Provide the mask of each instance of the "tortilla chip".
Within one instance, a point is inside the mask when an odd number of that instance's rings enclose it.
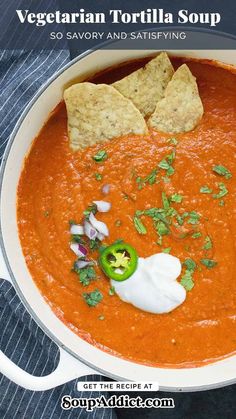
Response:
[[[182,66],[178,68],[170,82],[169,82],[165,92],[165,96],[162,100],[158,102],[155,110],[148,121],[148,125],[160,131],[168,133],[178,133],[190,131],[196,127],[203,114],[203,106],[199,94],[196,80],[185,63]]]
[[[144,117],[149,116],[154,112],[157,102],[163,98],[166,87],[173,75],[174,70],[167,54],[163,52],[149,62],[142,68],[134,72],[113,84],[114,87],[122,94],[126,97],[129,98],[140,111]]]
[[[111,86],[103,84],[96,85],[88,82],[84,82],[72,86],[65,90],[64,95],[68,117],[68,129],[70,141],[70,145],[73,150],[77,150],[118,137],[129,134],[148,134],[148,129],[145,120],[139,111],[130,100],[121,95],[116,89]]]

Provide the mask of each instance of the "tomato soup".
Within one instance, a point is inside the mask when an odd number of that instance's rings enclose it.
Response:
[[[210,62],[185,61],[197,79],[204,110],[203,118],[193,131],[173,136],[152,131],[148,136],[129,136],[120,138],[76,152],[70,151],[67,131],[67,117],[64,102],[58,105],[34,141],[23,168],[18,189],[18,227],[22,247],[29,271],[41,292],[58,317],[80,337],[104,350],[134,361],[156,366],[198,366],[219,359],[236,351],[236,295],[235,252],[236,210],[235,206],[236,184],[236,76],[233,71],[219,67]],[[120,238],[135,248],[139,256],[145,257],[164,250],[179,258],[183,265],[182,277],[186,272],[186,260],[194,261],[194,273],[190,269],[192,285],[183,304],[170,313],[157,315],[144,312],[122,301],[111,292],[109,280],[97,266],[95,279],[87,287],[81,283],[77,274],[71,270],[76,257],[70,249],[70,234],[69,219],[81,223],[83,212],[93,200],[107,200],[112,206],[109,212],[99,214],[99,219],[108,225],[110,233],[105,241],[108,245]],[[170,233],[159,238],[153,218],[140,213],[148,209],[162,207],[163,191],[167,197],[179,195],[181,199],[173,198],[172,206],[182,217],[173,221]],[[111,69],[93,78],[92,82],[113,82],[142,65],[143,62],[126,64],[116,69]],[[104,298],[94,307],[90,307],[83,297],[83,293],[88,293],[98,288]],[[175,157],[171,160],[172,173],[168,175],[167,170],[159,164],[171,155]],[[142,235],[135,227],[134,218],[138,214],[146,232]],[[93,158],[100,149],[106,152],[108,158],[98,163]],[[185,60],[173,59],[176,68]],[[96,261],[99,253],[96,249],[91,255]],[[109,193],[104,196],[104,185],[109,185]]]

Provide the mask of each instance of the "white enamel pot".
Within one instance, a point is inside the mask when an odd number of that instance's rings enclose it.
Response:
[[[12,363],[4,354],[0,351],[0,371],[17,384],[31,390],[45,390],[56,386],[75,378],[90,374],[98,373],[119,380],[144,381],[157,381],[162,390],[173,391],[198,391],[227,385],[236,381],[236,355],[228,358],[199,368],[176,369],[172,368],[156,368],[138,364],[113,356],[98,349],[83,340],[75,334],[58,319],[43,298],[31,277],[26,265],[22,252],[17,231],[16,202],[17,186],[24,159],[30,148],[32,142],[51,112],[62,98],[64,86],[73,79],[78,77],[82,80],[88,76],[111,66],[125,61],[147,55],[146,50],[96,50],[96,51],[84,53],[62,69],[44,85],[26,108],[13,132],[4,156],[1,169],[1,245],[2,251],[0,276],[11,281],[19,296],[32,317],[42,329],[60,348],[60,360],[57,369],[50,375],[43,377],[33,377]],[[202,58],[215,59],[230,64],[236,65],[236,51],[200,51],[168,51],[172,54]],[[150,55],[156,51],[149,51]]]

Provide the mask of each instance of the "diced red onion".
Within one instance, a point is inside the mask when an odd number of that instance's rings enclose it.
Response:
[[[107,194],[110,192],[110,185],[109,184],[105,184],[104,186],[103,184],[101,191],[102,189],[102,193],[106,195]]]
[[[85,219],[84,226],[84,232],[87,237],[91,240],[95,240],[97,236],[97,231],[95,227],[90,224],[91,223],[86,220]],[[92,214],[91,212],[90,216]]]
[[[107,212],[109,211],[111,207],[111,203],[104,201],[100,200],[102,201],[93,201],[94,204],[96,204],[98,212]]]
[[[88,252],[86,248],[80,243],[78,244],[79,250],[84,257],[86,256]]]
[[[103,234],[105,236],[109,236],[109,231],[107,226],[104,222],[98,221],[92,212],[91,212],[89,216],[89,220],[91,224],[98,232]]]
[[[104,238],[105,237],[104,234],[103,234],[99,232],[98,232],[97,236],[98,240],[102,241]]]
[[[75,262],[75,264],[78,269],[82,269],[86,267],[86,266],[93,265],[93,262],[91,261],[83,260],[79,260]]]
[[[87,250],[82,244],[78,243],[71,243],[70,245],[70,249],[79,257],[85,257],[87,254]]]
[[[72,224],[70,229],[70,233],[73,235],[83,235],[84,233],[84,227],[82,225]]]

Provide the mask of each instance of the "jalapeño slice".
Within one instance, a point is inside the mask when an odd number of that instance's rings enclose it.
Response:
[[[135,249],[130,245],[121,241],[120,243],[116,243],[109,246],[104,249],[101,254],[99,260],[100,265],[104,273],[110,278],[117,281],[123,281],[129,278],[133,274],[137,267],[138,257]]]

